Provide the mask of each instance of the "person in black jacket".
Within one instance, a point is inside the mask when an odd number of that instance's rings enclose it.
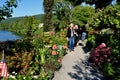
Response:
[[[75,25],[74,27],[75,33],[74,32],[75,41],[74,47],[75,45],[75,47],[78,46],[79,36],[79,30],[78,25]]]
[[[72,22],[69,26],[68,30],[67,31],[67,35],[66,35],[68,43],[69,43],[68,47],[69,47],[70,52],[74,50],[75,39],[74,34],[74,24]]]

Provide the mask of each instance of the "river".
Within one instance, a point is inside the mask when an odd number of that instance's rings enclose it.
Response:
[[[21,39],[21,37],[14,34],[12,32],[0,30],[0,41],[1,41],[14,40]]]

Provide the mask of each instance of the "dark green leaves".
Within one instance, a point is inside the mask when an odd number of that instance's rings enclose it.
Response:
[[[7,0],[3,6],[1,7],[0,8],[0,21],[7,18],[13,16],[11,15],[13,11],[13,8],[16,8],[18,3],[17,4],[17,0]]]

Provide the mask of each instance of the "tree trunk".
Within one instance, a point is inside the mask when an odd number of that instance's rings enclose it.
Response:
[[[48,31],[52,30],[52,19],[51,21],[52,17],[52,12],[54,1],[55,0],[44,0],[43,4],[44,8],[45,16],[44,14],[45,20],[44,27],[44,31]]]

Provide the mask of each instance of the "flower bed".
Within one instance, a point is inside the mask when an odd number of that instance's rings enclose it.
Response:
[[[28,80],[33,80],[33,77],[35,80],[49,80],[53,78],[54,74],[55,71],[60,69],[61,65],[61,62],[62,58],[66,53],[67,45],[66,47],[65,33],[66,32],[62,31],[57,33],[52,32],[48,33],[44,33],[44,35],[39,35],[36,37],[29,38],[22,40],[18,40],[12,43],[9,47],[10,48],[6,48],[6,50],[8,53],[6,56],[6,60],[8,68],[9,74],[9,78],[10,80],[23,79]],[[2,50],[1,48],[1,52],[2,54]],[[13,74],[13,72],[15,73],[17,74]],[[37,79],[35,79],[35,78],[37,77]]]

